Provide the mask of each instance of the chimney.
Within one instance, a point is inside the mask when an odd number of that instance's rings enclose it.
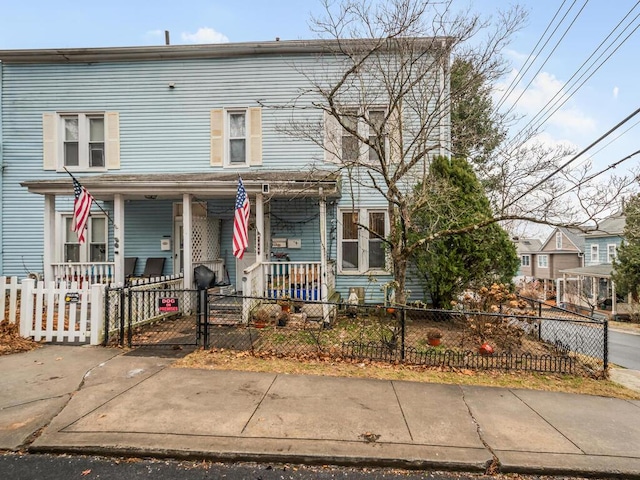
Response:
[[[164,31],[165,35],[165,45],[170,45],[170,34],[168,30],[166,30]]]

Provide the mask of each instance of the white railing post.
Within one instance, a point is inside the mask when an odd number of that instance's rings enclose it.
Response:
[[[242,278],[243,293],[242,310],[242,319],[243,323],[247,324],[249,320],[250,309],[251,305],[251,299],[246,295],[252,295],[249,292],[249,287],[250,283],[246,275]]]
[[[20,335],[24,337],[30,337],[32,328],[33,316],[33,290],[36,282],[32,279],[24,279],[22,282],[20,316]]]
[[[105,290],[103,285],[97,284],[91,285],[91,302],[90,325],[90,345],[100,345],[104,338],[104,302]]]

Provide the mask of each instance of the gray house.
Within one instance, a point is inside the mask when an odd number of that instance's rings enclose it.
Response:
[[[313,108],[315,98],[301,96],[313,74],[329,76],[342,60],[327,41],[281,41],[253,43],[209,45],[0,51],[1,241],[0,265],[3,275],[37,275],[48,281],[123,282],[127,275],[141,276],[150,258],[161,268],[157,273],[183,275],[185,288],[193,285],[193,267],[204,264],[216,272],[217,280],[246,293],[268,296],[283,292],[297,298],[326,299],[337,291],[345,298],[351,288],[360,287],[369,301],[379,301],[383,294],[380,286],[390,281],[392,268],[380,239],[389,233],[388,203],[373,187],[346,181],[338,160],[353,144],[347,131],[336,131],[321,109]],[[251,204],[249,246],[241,261],[231,255],[235,197],[241,176]],[[81,244],[72,229],[73,187],[70,171],[96,200],[87,225],[86,242]],[[292,120],[318,125],[318,142],[294,138],[282,127]],[[432,80],[436,99],[448,95],[448,62],[437,61]],[[433,154],[446,154],[450,140],[446,111],[440,113],[442,123],[433,140],[438,145]],[[389,110],[383,96],[359,115],[371,125]],[[428,53],[434,39],[417,39]],[[408,132],[385,132],[387,142]],[[325,148],[329,138],[338,141],[336,150]],[[415,299],[421,285],[408,283]]]

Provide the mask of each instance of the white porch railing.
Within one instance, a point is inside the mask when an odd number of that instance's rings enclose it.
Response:
[[[322,301],[321,283],[322,279],[321,262],[263,262],[264,290],[264,296],[270,298],[279,298],[286,297],[299,300]]]
[[[113,283],[115,279],[115,264],[112,262],[69,262],[65,263],[52,263],[54,278],[57,286],[64,282],[69,286],[73,282],[77,282],[79,289],[88,288],[93,284],[106,284]],[[48,282],[52,279],[46,279]]]

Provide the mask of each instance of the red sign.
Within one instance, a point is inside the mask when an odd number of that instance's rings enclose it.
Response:
[[[179,312],[178,302],[178,298],[168,297],[163,298],[158,298],[158,306],[159,312],[163,313],[170,312]]]

